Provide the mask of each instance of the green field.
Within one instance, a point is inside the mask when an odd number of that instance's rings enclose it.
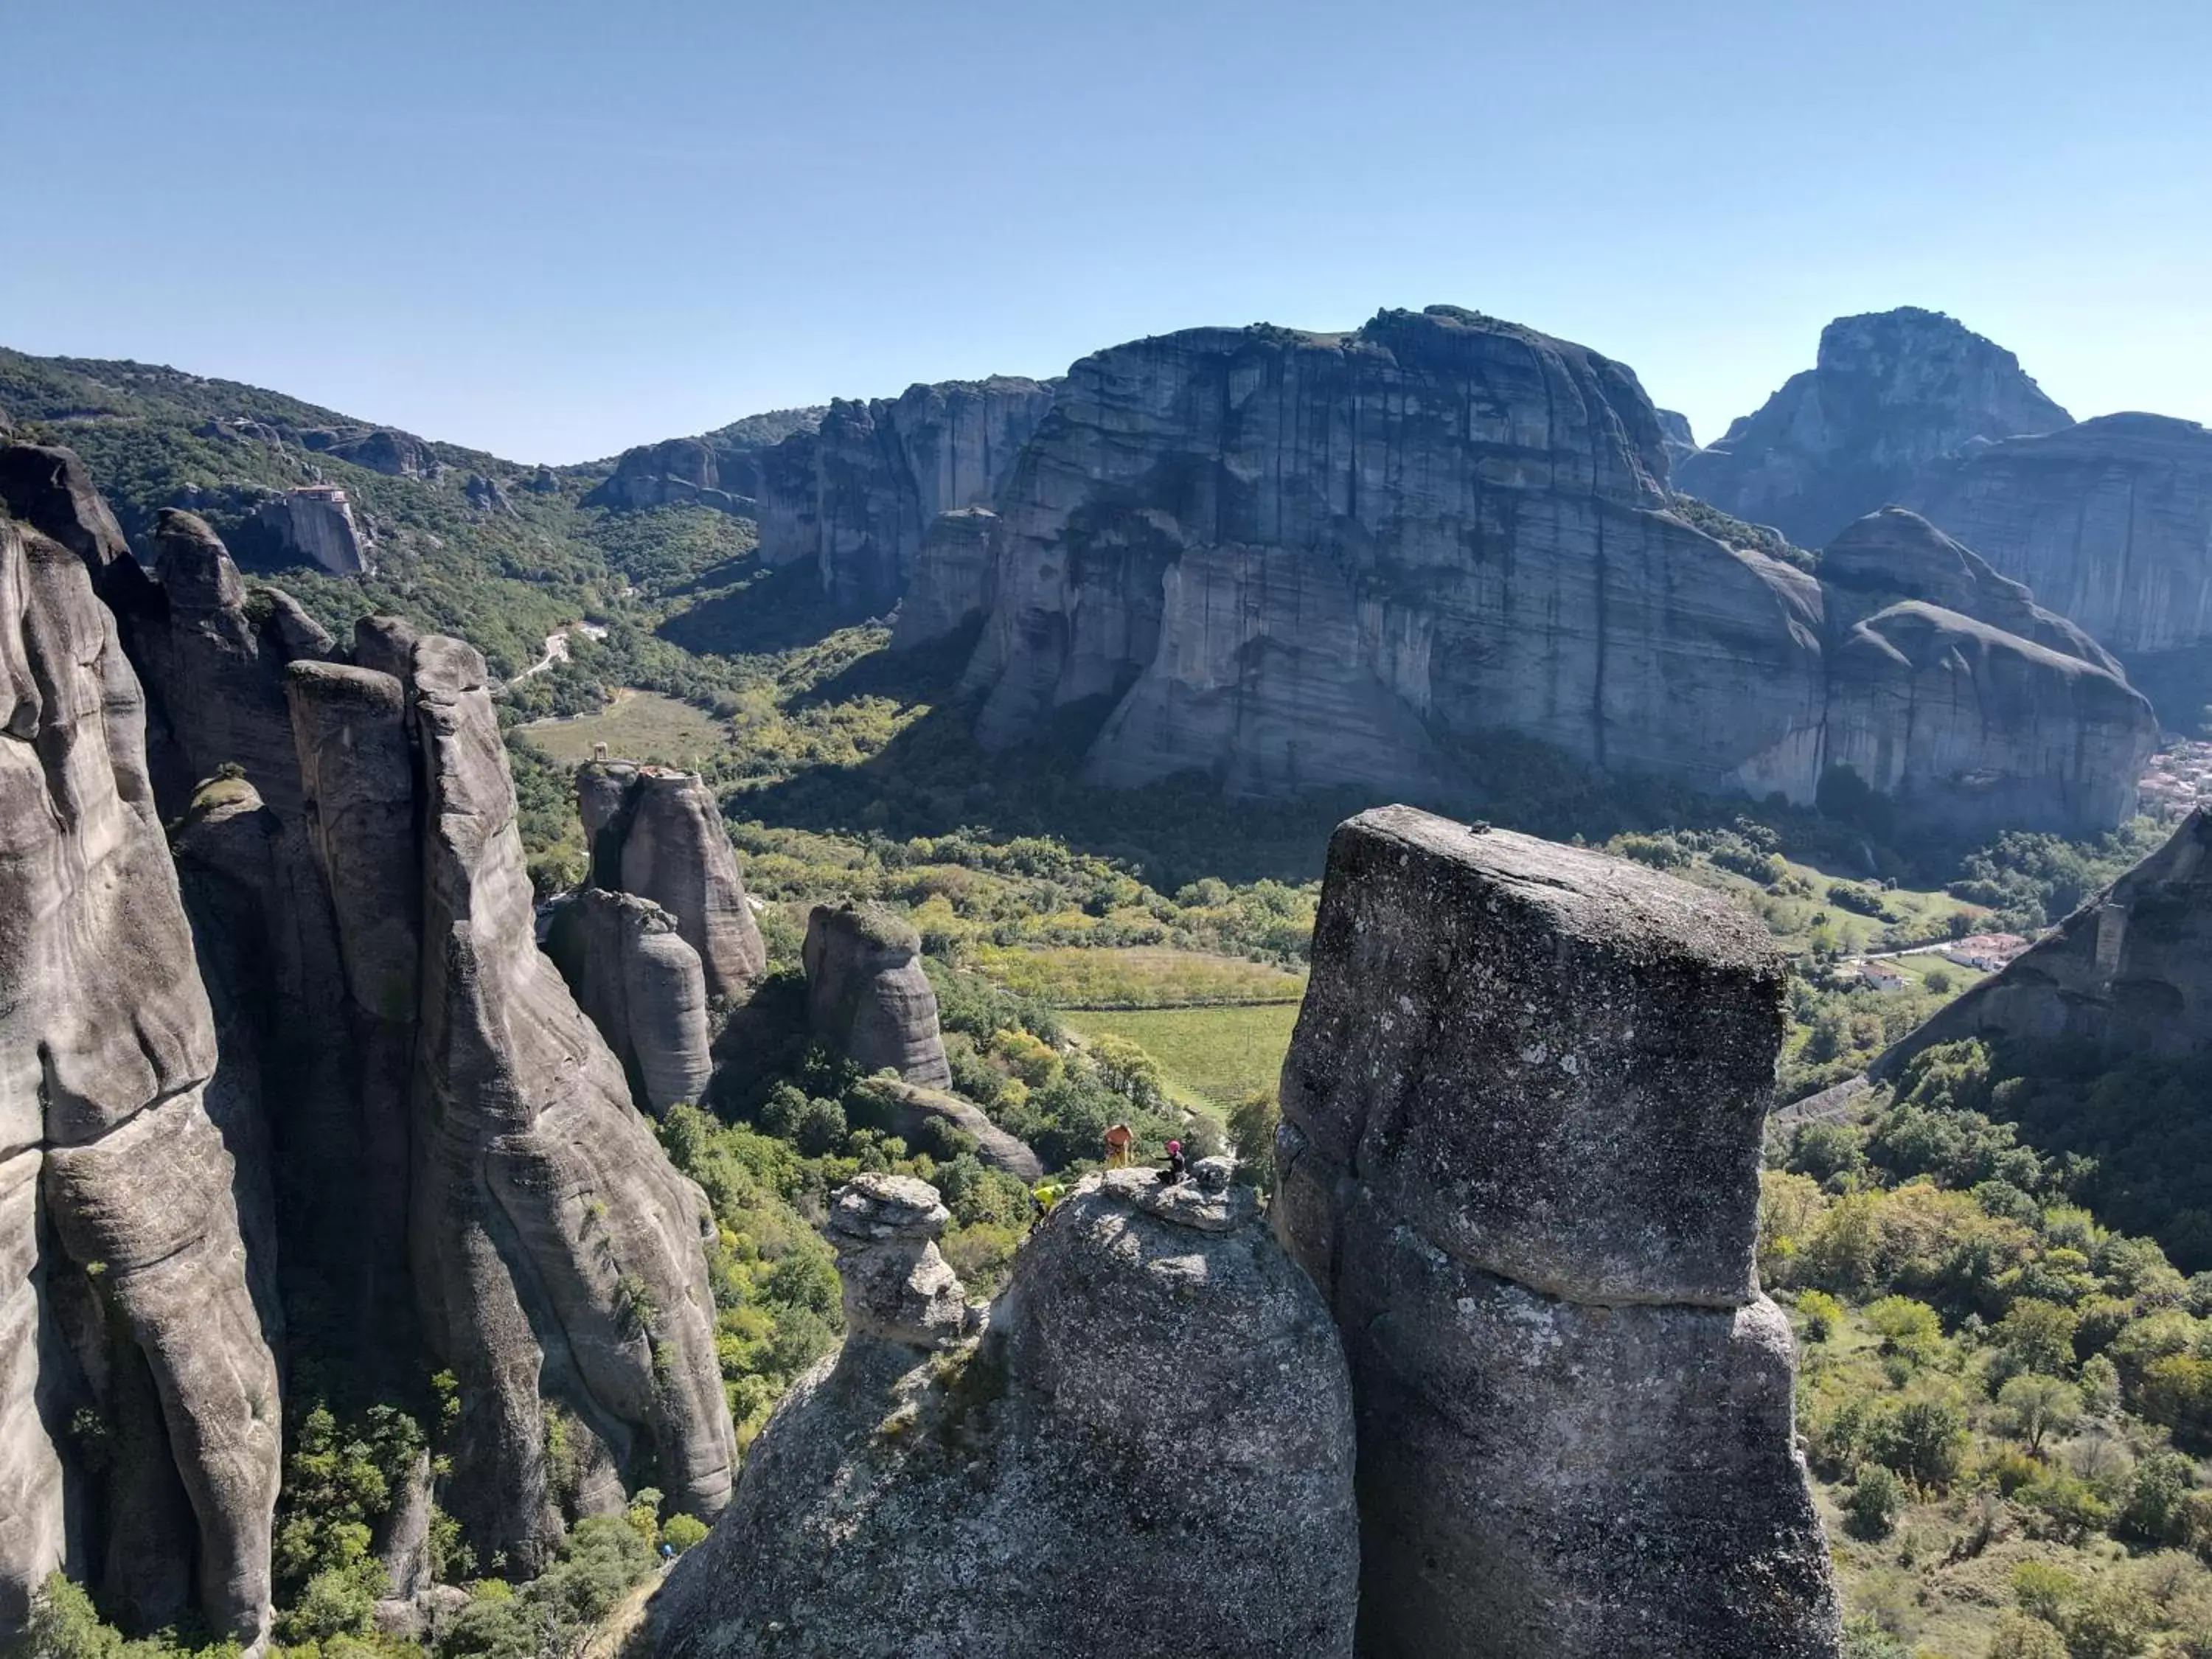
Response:
[[[970,952],[975,967],[1009,989],[1042,999],[1063,1009],[1187,1009],[1206,1005],[1273,1003],[1296,1004],[1305,990],[1306,974],[1237,957],[1160,946],[1105,947],[1004,947],[979,943]]]
[[[595,744],[605,744],[609,757],[658,763],[696,769],[726,742],[723,729],[711,715],[687,703],[654,692],[623,689],[614,691],[610,707],[597,714],[534,721],[520,728],[527,742],[553,760],[571,766],[593,757]]]
[[[1247,1095],[1276,1085],[1296,1021],[1297,1006],[1285,1003],[1270,1006],[1083,1012],[1066,1017],[1066,1023],[1082,1036],[1111,1033],[1135,1041],[1157,1061],[1170,1087],[1224,1108]]]

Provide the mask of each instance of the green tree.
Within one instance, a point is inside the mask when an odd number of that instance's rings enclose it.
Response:
[[[2081,1416],[2081,1394],[2074,1385],[2060,1378],[2024,1372],[2008,1379],[1998,1392],[1997,1403],[2003,1431],[2023,1442],[2031,1452],[2039,1455],[2048,1437],[2069,1433]]]
[[[1241,1179],[1269,1192],[1274,1188],[1277,1178],[1274,1152],[1275,1136],[1281,1113],[1273,1090],[1262,1090],[1247,1095],[1231,1107],[1226,1127],[1238,1158],[1238,1175]]]
[[[1853,1533],[1862,1538],[1875,1541],[1889,1536],[1906,1502],[1903,1484],[1893,1471],[1878,1463],[1861,1464],[1844,1507]]]

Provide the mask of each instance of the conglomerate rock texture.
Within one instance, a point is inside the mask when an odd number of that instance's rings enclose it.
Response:
[[[2175,726],[2192,726],[2212,689],[2212,432],[2194,422],[2146,413],[2103,416],[2058,431],[1976,447],[1926,470],[1900,497],[2103,641],[2128,663],[2131,676]]]
[[[97,558],[0,517],[0,1629],[18,1625],[31,1592],[57,1566],[91,1577],[120,1617],[145,1629],[197,1612],[213,1631],[258,1645],[269,1632],[270,1529],[282,1455],[274,1329],[251,1284],[239,1199],[242,1172],[208,1106],[216,1035],[147,773],[143,695],[88,568]],[[109,1431],[105,1468],[87,1469],[64,1431],[77,1411],[92,1411]]]
[[[1760,1133],[1784,1026],[1784,970],[1761,928],[1712,895],[1616,860],[1390,806],[1349,820],[1332,840],[1307,995],[1283,1079],[1275,1229],[1328,1298],[1347,1351],[1358,1429],[1362,1654],[1516,1659],[1782,1659],[1838,1654],[1842,1635],[1825,1545],[1792,1435],[1792,1348],[1785,1316],[1758,1293],[1753,1267]]]
[[[623,1064],[638,1103],[657,1116],[676,1103],[701,1102],[713,1071],[705,983],[698,953],[682,939],[673,917],[650,900],[588,887],[562,902],[553,916],[545,946],[583,1008]]]
[[[988,505],[1054,399],[1051,385],[1017,377],[995,376],[979,381],[914,386],[896,399],[834,402],[816,432],[796,434],[762,458],[760,520],[761,557],[775,566],[812,560],[831,605],[846,613],[874,615],[890,610],[905,593],[924,538],[941,513]]]
[[[2058,1043],[2087,1045],[2109,1060],[2196,1058],[2212,1051],[2212,812],[2200,806],[2185,819],[2168,841],[1997,974],[1973,987],[1880,1057],[1873,1074],[1893,1078],[1909,1057],[1934,1044],[1978,1037],[2019,1046],[2027,1052]]]
[[[921,939],[909,923],[878,907],[816,906],[811,913],[803,947],[809,1026],[816,1037],[867,1074],[890,1068],[908,1083],[939,1089],[949,1085],[951,1076],[941,1035],[936,996],[920,959]]]
[[[1350,1401],[1336,1335],[1313,1287],[1269,1237],[1249,1190],[1230,1186],[1225,1168],[1200,1166],[1200,1178],[1168,1189],[1152,1170],[1090,1177],[1037,1225],[980,1338],[933,1240],[946,1216],[921,1182],[867,1176],[840,1194],[830,1227],[847,1287],[848,1339],[839,1357],[803,1380],[751,1449],[733,1506],[707,1541],[682,1558],[652,1607],[651,1642],[665,1659],[730,1659],[769,1654],[841,1659],[1037,1659],[1041,1656],[1181,1654],[1201,1659],[1346,1659],[1351,1651],[1358,1562]]]
[[[1581,347],[1450,307],[1383,313],[1352,335],[1312,335],[1272,328],[1196,331],[1120,346],[1077,364],[989,510],[940,517],[924,544],[896,637],[912,647],[984,618],[965,678],[986,746],[1006,746],[1091,713],[1090,776],[1127,786],[1195,769],[1232,793],[1265,795],[1343,785],[1444,801],[1472,792],[1456,751],[1499,728],[1538,738],[1601,769],[1664,774],[1706,790],[1814,801],[1829,769],[1850,764],[1936,830],[2016,828],[2006,813],[2032,806],[2038,825],[2076,832],[2109,827],[2132,809],[2130,744],[2102,742],[2138,710],[2100,653],[2019,596],[1996,609],[2045,630],[2017,651],[1986,628],[1917,633],[1838,664],[1820,580],[1757,551],[1723,544],[1671,511],[1665,428],[1630,371]],[[2057,634],[2103,673],[2093,684],[2037,647]],[[2043,805],[2054,772],[2067,788]]]
[[[356,629],[354,663],[281,592],[250,588],[204,522],[165,512],[155,528],[161,581],[131,598],[129,645],[166,709],[163,768],[149,766],[140,687],[93,580],[111,568],[96,500],[51,471],[33,480],[78,532],[69,547],[0,519],[0,765],[15,769],[0,805],[0,1316],[9,1333],[0,1381],[0,1621],[58,1565],[92,1581],[104,1612],[139,1630],[200,1613],[211,1629],[256,1644],[268,1632],[271,1511],[279,1468],[279,1278],[317,1298],[317,1338],[373,1384],[443,1366],[459,1379],[452,1471],[438,1495],[483,1559],[538,1566],[559,1532],[546,1470],[549,1420],[558,1412],[579,1473],[575,1511],[619,1510],[625,1485],[653,1480],[683,1510],[710,1517],[726,1502],[736,1457],[714,1345],[704,1196],[666,1162],[614,1057],[537,945],[511,783],[481,656],[384,617]],[[82,1408],[104,1426],[97,1466],[61,1428]]]
[[[588,763],[576,772],[578,805],[590,859],[589,885],[651,899],[674,918],[680,936],[699,956],[708,995],[740,1002],[766,970],[766,951],[713,793],[699,775],[659,766],[613,760]]]
[[[1899,501],[1923,468],[1977,441],[2055,431],[2071,423],[2071,416],[2042,392],[2013,354],[1941,313],[1905,307],[1893,311],[1837,319],[1822,331],[1815,368],[1794,376],[1754,414],[1737,420],[1719,441],[1680,459],[1677,487],[1743,519],[1775,526],[1799,546],[1820,546],[1864,514]],[[2032,586],[2072,616],[2062,595],[2030,578]],[[1986,554],[1978,539],[1939,517],[1937,520]],[[2075,618],[2103,638],[2094,620]]]
[[[2135,809],[2136,781],[2158,738],[2156,716],[2109,653],[2070,622],[2037,605],[2032,594],[1911,512],[1888,507],[1854,523],[1823,552],[1820,580],[1828,668],[1824,767],[1844,769],[1893,800],[1919,826],[1966,838],[2014,828],[2080,835],[2124,820]]]

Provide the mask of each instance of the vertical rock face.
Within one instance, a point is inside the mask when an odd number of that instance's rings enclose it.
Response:
[[[2212,813],[2201,806],[2191,814],[2166,842],[1999,973],[1978,984],[1881,1057],[1874,1073],[1893,1078],[1911,1055],[1933,1044],[1978,1037],[2035,1048],[2058,1042],[2086,1043],[2111,1059],[2195,1057],[2212,1049]]]
[[[545,945],[578,1000],[629,1073],[635,1098],[656,1115],[674,1105],[701,1101],[712,1073],[705,985],[698,954],[680,936],[672,916],[650,900],[588,887],[563,902],[555,915]]]
[[[1676,411],[1662,409],[1656,410],[1662,427],[1663,445],[1672,466],[1678,469],[1682,461],[1698,449],[1687,418]]]
[[[286,556],[310,562],[335,574],[372,574],[376,567],[367,538],[362,532],[344,490],[335,485],[316,484],[285,492],[264,502],[256,511],[256,520]]]
[[[1112,349],[1077,364],[997,501],[1001,540],[995,596],[967,678],[986,698],[978,735],[996,745],[1035,731],[1058,708],[1092,701],[1108,714],[1089,756],[1095,775],[1125,783],[1195,767],[1238,788],[1273,789],[1346,781],[1426,793],[1449,766],[1435,737],[1503,727],[1547,740],[1593,763],[1808,799],[1817,781],[1822,668],[1808,580],[1760,556],[1734,551],[1665,512],[1667,465],[1659,418],[1627,368],[1577,346],[1450,307],[1383,313],[1354,334],[1322,336],[1273,328],[1194,331]]]
[[[2051,432],[2070,424],[2070,416],[2041,392],[2012,354],[1942,313],[1906,307],[1838,319],[1823,330],[1815,368],[1795,376],[1758,411],[1735,422],[1722,439],[1680,462],[1678,487],[1741,518],[1773,525],[1801,546],[1820,546],[1857,517],[1899,499],[1922,469],[1977,441]],[[2075,611],[2045,583],[2033,585],[2071,616]]]
[[[911,1084],[942,1088],[950,1085],[951,1074],[939,1028],[936,997],[920,960],[921,939],[909,924],[878,907],[817,907],[811,911],[803,949],[810,1026],[816,1038],[867,1073],[889,1067]]]
[[[2130,664],[2131,674],[2177,724],[2193,720],[2212,684],[2212,433],[2194,422],[2132,412],[2103,416],[2058,431],[1975,447],[1927,470],[1900,497],[2104,641]]]
[[[1558,1659],[1625,1654],[1714,1659],[1836,1655],[1841,1630],[1824,1543],[1792,1439],[1792,1352],[1786,1320],[1759,1294],[1753,1273],[1759,1137],[1783,1029],[1784,970],[1757,925],[1698,889],[1605,857],[1392,807],[1351,819],[1334,837],[1314,947],[1314,974],[1284,1075],[1277,1233],[1322,1288],[1346,1343],[1358,1425],[1364,1654]]]
[[[589,885],[651,899],[674,918],[680,938],[698,954],[708,996],[741,1001],[766,970],[766,951],[714,795],[697,775],[623,761],[587,763],[576,774],[579,809],[590,858]]]
[[[834,402],[817,433],[796,434],[763,457],[760,516],[762,557],[773,565],[813,559],[833,605],[859,615],[888,611],[904,595],[925,535],[941,513],[988,505],[1053,400],[1051,386],[1013,376],[915,386],[896,399]]]
[[[2048,830],[2071,836],[2090,835],[2133,814],[2138,778],[2157,740],[2157,723],[2147,700],[2131,688],[2112,656],[2074,624],[2036,605],[2032,594],[1913,514],[1893,507],[1867,516],[1829,545],[1820,565],[1828,658],[1826,766],[1846,769],[1894,801],[1919,829],[1969,837],[2010,829]]]
[[[416,647],[410,704],[422,754],[424,866],[422,989],[416,1060],[410,1236],[416,1285],[433,1346],[459,1377],[463,1413],[450,1502],[480,1544],[535,1566],[556,1534],[544,1472],[544,1404],[556,1401],[625,1468],[649,1450],[663,1487],[681,1509],[711,1516],[727,1499],[735,1448],[716,1363],[702,1233],[712,1223],[702,1194],[671,1168],[629,1098],[620,1066],[538,949],[509,775],[481,656],[457,641],[429,636]],[[584,1497],[592,1508],[619,1502],[619,1492]]]
[[[698,438],[678,438],[627,451],[619,458],[614,473],[587,498],[588,504],[635,509],[680,504],[699,505],[736,514],[750,514],[759,486],[757,471],[750,454],[721,455]]]
[[[78,555],[91,575],[96,597],[120,618],[135,617],[152,597],[152,582],[131,553],[111,510],[94,488],[81,459],[67,448],[0,442],[0,504],[24,526],[39,532]]]
[[[926,528],[893,632],[893,647],[908,649],[951,635],[988,611],[996,596],[1000,522],[996,514],[988,507],[972,507],[942,513]]]
[[[40,1578],[65,1560],[80,1570],[103,1531],[108,1581],[141,1617],[170,1620],[196,1607],[213,1630],[256,1644],[268,1633],[270,1534],[281,1455],[276,1363],[248,1277],[231,1153],[208,1112],[216,1036],[147,775],[142,695],[80,552],[0,520],[0,1626],[14,1626]],[[116,1432],[105,1477],[72,1485],[56,1437],[77,1409],[90,1409]],[[162,1553],[135,1562],[115,1547],[126,1535]]]
[[[1203,1179],[1164,1190],[1149,1170],[1091,1177],[1057,1206],[1030,1237],[979,1342],[933,1241],[945,1212],[922,1183],[867,1176],[840,1194],[832,1218],[851,1334],[836,1362],[801,1382],[754,1446],[731,1514],[676,1567],[653,1607],[653,1650],[672,1659],[790,1653],[1012,1659],[1046,1654],[1176,1654],[1225,1659],[1348,1659],[1357,1567],[1350,1410],[1340,1352],[1314,1289],[1267,1237],[1248,1189],[1230,1188],[1225,1168],[1200,1166]]]

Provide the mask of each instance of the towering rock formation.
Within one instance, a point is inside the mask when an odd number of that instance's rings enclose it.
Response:
[[[1786,1318],[1758,1292],[1753,1266],[1760,1134],[1784,1027],[1784,969],[1758,924],[1695,887],[1603,856],[1387,807],[1348,821],[1332,840],[1307,995],[1284,1075],[1276,1231],[1328,1297],[1347,1350],[1358,1430],[1363,1654],[1571,1659],[1632,1653],[1655,1659],[1832,1659],[1841,1636],[1825,1547],[1792,1437],[1792,1347]]]
[[[1670,410],[1660,409],[1656,411],[1661,424],[1663,446],[1672,468],[1679,469],[1682,461],[1699,449],[1686,416]]]
[[[270,1310],[255,1302],[237,1197],[242,1172],[209,1109],[216,1036],[147,776],[141,692],[87,568],[98,556],[0,519],[0,1627],[15,1626],[43,1576],[62,1565],[92,1577],[118,1615],[149,1629],[196,1609],[214,1631],[258,1645],[269,1629],[270,1528],[282,1453]],[[84,1411],[107,1432],[104,1469],[87,1469],[61,1430]]]
[[[1824,767],[1845,769],[1893,801],[1917,828],[1970,838],[2008,828],[2085,835],[2124,820],[2135,810],[2136,781],[2157,740],[2156,719],[2108,653],[2071,623],[2039,606],[2027,589],[1996,574],[1984,562],[1911,512],[1893,508],[1871,514],[1848,528],[1824,553],[1820,574],[1828,665]]]
[[[878,907],[816,907],[811,913],[803,949],[810,1029],[817,1039],[867,1073],[890,1068],[908,1083],[940,1088],[950,1085],[951,1075],[939,1022],[937,1000],[920,960],[921,938],[903,919]]]
[[[424,860],[421,1006],[415,1060],[410,1240],[416,1284],[432,1347],[460,1379],[461,1418],[447,1503],[480,1544],[528,1567],[540,1564],[558,1532],[544,1462],[547,1405],[564,1406],[586,1474],[580,1502],[589,1510],[619,1505],[618,1473],[649,1462],[678,1508],[712,1516],[728,1498],[735,1447],[715,1358],[713,1310],[701,1242],[713,1224],[703,1194],[672,1170],[629,1099],[621,1067],[535,944],[533,911],[506,761],[481,655],[456,641],[432,636],[415,647],[410,708],[420,748]]]
[[[1273,327],[1194,331],[1116,348],[1078,363],[998,501],[1003,541],[995,599],[967,678],[986,701],[978,734],[997,745],[1035,729],[1057,708],[1095,700],[1110,709],[1088,757],[1094,778],[1129,784],[1197,767],[1251,794],[1346,784],[1435,795],[1455,781],[1435,737],[1509,727],[1596,763],[1808,799],[1815,781],[1821,696],[1820,648],[1798,572],[1723,546],[1665,512],[1663,434],[1632,373],[1583,348],[1447,307],[1386,313],[1352,335],[1305,335]]]
[[[2060,431],[1976,447],[1926,470],[1900,496],[2096,636],[2127,661],[2131,677],[2176,726],[2193,727],[2212,692],[2212,431],[2189,421],[2132,412],[2098,417]]]
[[[742,1001],[766,969],[766,952],[713,793],[697,775],[618,760],[588,763],[577,772],[578,805],[590,859],[589,885],[649,898],[673,917],[681,939],[698,953],[708,996]]]
[[[1357,1570],[1351,1421],[1342,1358],[1320,1298],[1267,1237],[1252,1197],[1214,1164],[1177,1188],[1158,1187],[1152,1171],[1120,1171],[1086,1181],[1033,1232],[979,1340],[958,1283],[933,1243],[947,1217],[933,1188],[910,1180],[866,1175],[839,1194],[830,1226],[846,1289],[848,1340],[835,1363],[803,1380],[752,1449],[732,1512],[673,1571],[652,1610],[653,1650],[667,1659],[793,1653],[1013,1659],[1047,1654],[1181,1654],[1211,1659],[1349,1659]]]
[[[2053,431],[2070,424],[2070,416],[2041,392],[2012,354],[1943,314],[1905,307],[1893,311],[1837,319],[1822,331],[1815,368],[1794,376],[1755,414],[1737,420],[1721,440],[1682,460],[1675,480],[1680,488],[1747,520],[1773,525],[1799,545],[1819,546],[1865,513],[1899,500],[1922,468],[1976,441]]]
[[[126,626],[147,607],[153,597],[153,582],[132,555],[112,512],[94,485],[81,459],[70,449],[0,441],[0,509],[77,554],[91,575],[95,595]]]
[[[1053,400],[1051,386],[1018,377],[993,377],[981,381],[915,385],[896,400],[835,401],[816,433],[794,434],[763,459],[760,515],[762,558],[773,565],[813,560],[833,607],[853,614],[878,615],[899,603],[926,536],[939,513],[989,505]]]
[[[367,536],[362,533],[343,488],[329,484],[313,484],[281,493],[261,503],[255,512],[255,522],[274,544],[279,557],[310,562],[330,573],[343,575],[373,574],[376,568]]]
[[[657,903],[633,896],[588,887],[562,902],[552,920],[545,945],[580,1003],[623,1064],[636,1101],[657,1116],[676,1103],[701,1102],[713,1070],[705,982],[698,953],[682,939],[674,919]]]
[[[1873,1072],[1879,1078],[1893,1078],[1912,1055],[1934,1044],[1978,1037],[2033,1050],[2060,1042],[2084,1044],[2111,1060],[2197,1058],[2212,1052],[2212,812],[2200,806],[2179,827],[2166,844],[2069,917],[2057,931],[1954,1001],[1881,1057]]]

